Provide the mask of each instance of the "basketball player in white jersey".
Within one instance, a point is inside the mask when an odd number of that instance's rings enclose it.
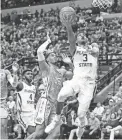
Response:
[[[34,132],[35,130],[34,116],[35,110],[35,106],[34,101],[35,99],[36,89],[34,85],[32,85],[33,76],[32,71],[31,69],[25,69],[27,70],[23,71],[23,80],[19,82],[16,88],[17,92],[17,115],[19,124],[23,127],[24,131],[28,135]],[[21,138],[21,130],[22,129],[18,128],[19,130],[18,134],[18,138]]]
[[[7,110],[6,101],[8,94],[7,84],[8,82],[10,83],[12,87],[16,87],[18,80],[17,73],[18,69],[18,65],[17,63],[13,63],[12,69],[13,71],[13,78],[11,75],[10,71],[6,69],[0,69],[0,74],[1,78],[0,76],[1,82],[1,90],[0,94],[1,92],[0,97],[0,113],[1,125],[0,129],[1,133],[1,139],[7,139],[7,118],[8,114]]]
[[[69,77],[69,74],[73,75],[72,74],[72,72],[69,72],[63,69],[59,69],[56,65],[57,59],[56,53],[51,51],[47,53],[46,58],[45,60],[45,57],[43,53],[45,52],[48,46],[51,42],[51,40],[49,36],[49,33],[47,33],[47,41],[45,42],[38,48],[37,53],[39,65],[40,71],[42,76],[43,84],[45,87],[45,91],[41,96],[37,104],[36,109],[36,118],[35,116],[36,129],[35,133],[34,133],[26,139],[32,139],[45,138],[46,136],[44,132],[46,127],[47,126],[51,123],[52,119],[56,114],[56,103],[59,92],[63,85],[64,77]],[[70,60],[66,59],[67,63],[72,63]],[[52,140],[54,138],[54,134],[53,136]]]
[[[88,39],[83,34],[79,34],[77,37],[77,40],[76,40],[73,32],[72,27],[70,22],[67,22],[66,27],[68,34],[68,39],[70,43],[70,52],[73,57],[74,70],[74,74],[72,80],[68,81],[63,87],[60,92],[58,96],[57,110],[56,114],[57,113],[56,117],[54,118],[51,124],[47,127],[45,131],[46,133],[50,133],[55,127],[57,122],[59,121],[60,117],[61,110],[63,106],[63,103],[67,97],[76,95],[78,93],[79,108],[78,109],[78,116],[81,123],[81,127],[78,129],[78,133],[77,135],[79,139],[80,139],[83,133],[84,127],[84,118],[91,102],[91,100],[92,100],[95,87],[95,83],[97,75],[97,63],[99,52],[98,46],[95,43],[94,45],[89,47],[87,44],[88,43]],[[76,42],[79,45],[77,46],[76,47]]]

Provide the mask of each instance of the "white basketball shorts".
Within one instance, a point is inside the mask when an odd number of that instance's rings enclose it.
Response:
[[[21,112],[21,113],[18,117],[19,124],[22,126],[26,133],[26,129],[29,127],[27,126],[36,126],[35,121],[34,123],[35,111],[31,112]]]
[[[65,82],[62,89],[61,90],[58,96],[58,100],[59,102],[63,102],[65,101],[67,97],[72,96],[76,96],[74,95],[78,94],[79,108],[79,110],[86,111],[88,110],[90,104],[93,97],[94,91],[96,86],[95,85],[95,80],[93,81],[88,80],[90,79],[85,78],[81,79],[77,79],[73,78],[72,80],[68,81]]]

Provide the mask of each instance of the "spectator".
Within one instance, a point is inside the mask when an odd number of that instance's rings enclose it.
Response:
[[[107,98],[103,103],[104,106],[108,106],[109,104],[109,100],[112,99],[113,95],[111,92],[108,92]]]
[[[13,96],[9,96],[9,101],[7,103],[8,108],[10,112],[11,113],[12,113],[15,106],[15,101],[13,100]]]
[[[118,121],[116,113],[112,113],[110,116],[110,118],[107,123],[106,122],[105,128],[102,129],[101,138],[104,139],[104,136],[109,133],[110,134],[111,129],[119,125],[119,119]]]
[[[93,113],[92,114],[91,112],[90,117],[88,121],[88,126],[87,126],[85,131],[84,134],[86,137],[87,138],[96,138],[96,135],[97,137],[100,133],[100,122],[98,118],[94,116],[96,115]]]
[[[77,125],[75,123],[76,117],[76,113],[73,109],[70,113],[71,114],[68,114],[66,121],[67,123],[62,124],[60,130],[60,138],[63,139],[64,138],[64,134],[69,135],[67,134],[71,132],[70,131],[77,128]]]
[[[118,110],[117,115],[117,119],[120,121],[122,117],[122,108],[121,108],[119,109]]]
[[[110,99],[109,102],[108,106],[105,106],[105,108],[107,108],[112,109],[110,108],[114,107],[115,103],[115,100],[114,99]]]
[[[97,106],[93,111],[93,112],[97,118],[101,119],[103,114],[104,108],[99,101],[97,104]]]

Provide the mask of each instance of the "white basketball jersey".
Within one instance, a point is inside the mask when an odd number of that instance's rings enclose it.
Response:
[[[87,50],[82,47],[77,46],[76,51],[74,57],[74,78],[88,78],[92,80],[95,80],[97,76],[97,57],[92,56]]]
[[[33,85],[30,86],[23,82],[23,87],[22,91],[21,91],[17,93],[17,108],[23,112],[23,111],[27,112],[31,112],[35,110],[34,106],[34,102],[35,98],[36,90],[35,86]]]

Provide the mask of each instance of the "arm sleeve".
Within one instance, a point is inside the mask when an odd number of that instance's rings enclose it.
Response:
[[[6,70],[6,73],[7,79],[11,85],[13,85],[13,81],[14,81],[12,76],[9,70]]]
[[[13,74],[13,78],[9,70],[6,70],[7,78],[7,79],[12,86],[12,87],[16,87],[18,82],[18,76],[15,74]]]
[[[38,61],[42,61],[46,59],[45,58],[43,54],[43,53],[46,49],[49,43],[50,43],[48,39],[47,41],[42,44],[38,49],[37,51]]]

